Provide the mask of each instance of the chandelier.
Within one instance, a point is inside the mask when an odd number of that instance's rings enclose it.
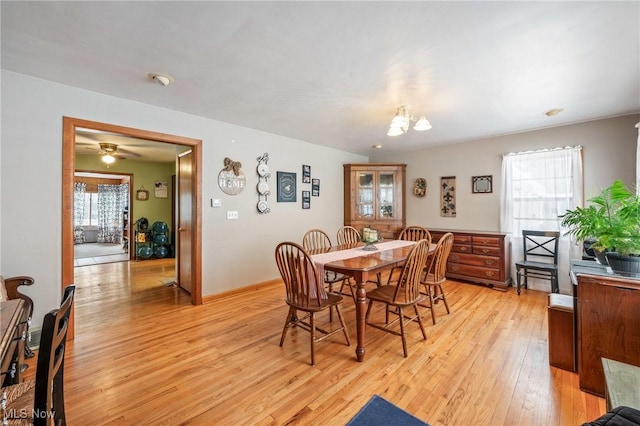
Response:
[[[411,113],[408,105],[401,105],[398,109],[396,114],[389,125],[388,136],[396,136],[404,134],[408,131],[411,121],[416,121],[413,129],[417,131],[422,131],[431,129],[432,127],[430,123],[423,114],[417,121]]]

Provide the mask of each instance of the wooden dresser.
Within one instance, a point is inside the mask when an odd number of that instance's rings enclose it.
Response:
[[[429,229],[435,244],[445,232],[450,232],[454,233],[454,244],[447,263],[447,277],[479,283],[504,291],[511,285],[510,270],[510,246],[507,234],[496,232],[468,231],[433,229]]]

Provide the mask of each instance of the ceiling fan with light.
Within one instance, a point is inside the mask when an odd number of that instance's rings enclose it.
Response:
[[[115,156],[118,148],[118,144],[106,143],[99,143],[100,149],[99,154],[102,155],[102,161],[108,165],[113,164],[117,158]]]

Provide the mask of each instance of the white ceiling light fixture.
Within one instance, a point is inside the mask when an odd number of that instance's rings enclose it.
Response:
[[[424,114],[417,121],[414,117],[411,113],[409,105],[401,105],[398,109],[396,114],[389,125],[388,136],[398,136],[404,134],[408,131],[411,121],[416,121],[413,129],[417,131],[423,131],[431,129],[432,126]]]
[[[149,73],[148,75],[149,79],[158,83],[163,86],[167,86],[175,81],[176,80],[172,77],[168,75],[159,73]]]
[[[115,157],[111,154],[106,154],[102,156],[102,161],[108,165],[110,165],[114,163],[115,161]]]

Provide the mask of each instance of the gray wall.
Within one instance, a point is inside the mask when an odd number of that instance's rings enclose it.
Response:
[[[170,110],[87,91],[2,70],[2,126],[0,202],[2,214],[0,230],[0,270],[4,276],[31,275],[36,279],[36,285],[25,290],[35,301],[34,324],[40,324],[45,313],[60,303],[61,260],[62,117],[67,116],[194,138],[203,139],[202,190],[203,201],[202,224],[202,295],[206,296],[279,277],[272,250],[278,242],[286,240],[301,242],[304,232],[312,227],[320,227],[334,233],[343,224],[343,199],[342,164],[349,162],[367,162],[367,158],[252,129],[236,126]],[[275,195],[268,198],[273,212],[266,215],[257,214],[258,195],[255,186],[258,182],[256,158],[266,152],[270,154],[269,168],[275,175],[276,171],[296,172],[298,179],[298,203],[276,203]],[[247,178],[247,187],[240,195],[230,196],[221,192],[216,182],[225,157],[241,162],[243,171]],[[321,179],[320,197],[312,197],[310,210],[301,210],[301,190],[311,189],[311,184],[301,184],[301,164],[311,165],[312,177]],[[226,220],[226,210],[239,211],[239,220]],[[222,208],[210,208],[210,198],[221,198]],[[275,191],[275,178],[268,181]]]
[[[370,161],[391,161],[407,163],[407,223],[434,228],[445,228],[463,230],[476,230],[499,231],[501,176],[502,155],[507,153],[565,146],[583,145],[583,163],[585,198],[589,198],[617,179],[623,179],[628,185],[635,182],[637,130],[634,125],[640,120],[640,114],[626,116],[534,131],[446,146],[439,146],[415,152],[392,155],[377,153]],[[457,192],[457,217],[440,217],[440,194],[439,183],[442,176],[456,176]],[[471,176],[493,175],[493,194],[471,194]],[[412,195],[411,187],[417,177],[427,178],[428,192],[424,198],[418,198]]]

